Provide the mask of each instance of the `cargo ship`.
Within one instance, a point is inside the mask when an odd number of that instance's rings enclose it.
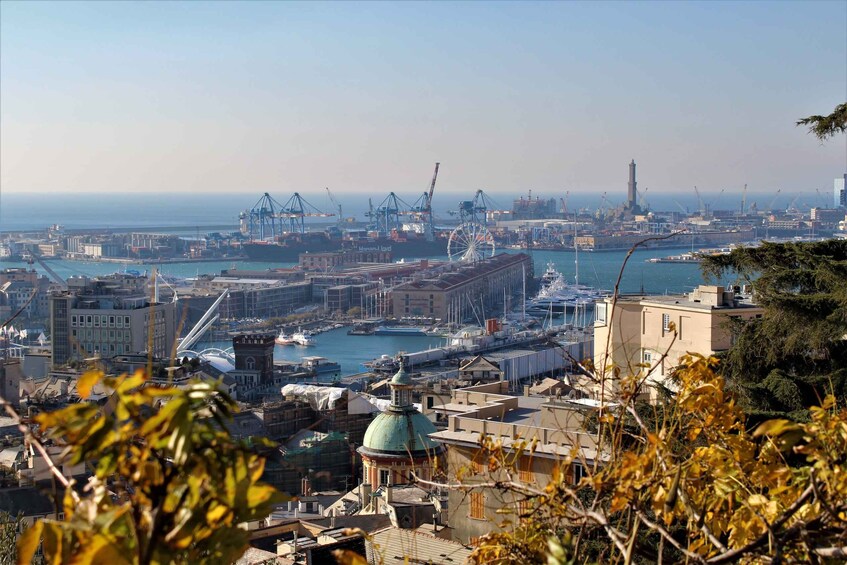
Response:
[[[389,251],[394,259],[422,258],[447,255],[447,238],[435,237],[431,242],[424,238],[394,238],[388,237],[345,239],[332,237],[326,232],[308,232],[303,234],[291,234],[281,237],[275,242],[254,241],[241,244],[242,252],[251,260],[273,262],[297,262],[301,253],[315,253],[351,250],[368,251]]]

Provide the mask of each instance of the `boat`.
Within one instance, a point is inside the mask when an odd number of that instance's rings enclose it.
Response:
[[[255,241],[243,243],[241,247],[243,254],[253,261],[288,262],[297,262],[301,253],[311,253],[353,250],[366,252],[376,250],[390,253],[395,260],[447,255],[447,237],[437,237],[430,241],[423,237],[414,237],[410,235],[395,239],[384,237],[361,239],[341,239],[332,237],[326,232],[308,232],[304,234],[287,234],[276,241]]]
[[[275,343],[279,345],[294,345],[295,342],[293,341],[292,337],[285,334],[284,328],[275,339]]]
[[[374,331],[374,335],[384,335],[407,336],[425,336],[426,334],[422,328],[410,326],[398,326],[394,327],[386,326],[379,326]]]
[[[536,297],[526,303],[526,311],[532,313],[561,313],[579,308],[584,309],[591,309],[596,301],[609,296],[609,292],[576,283],[570,284],[566,281],[563,275],[557,271],[552,262],[547,264],[547,269],[542,278],[542,286]]]
[[[680,255],[673,255],[665,257],[647,259],[646,261],[650,263],[692,263],[696,264],[702,262],[702,255],[693,253],[685,253]]]
[[[309,332],[298,331],[291,336],[292,341],[295,345],[304,346],[314,346],[314,340]]]
[[[363,363],[363,366],[367,369],[374,372],[388,372],[390,373],[396,371],[399,367],[399,362],[389,355],[383,354],[378,358],[368,362]]]
[[[327,358],[318,356],[304,356],[302,359],[301,366],[307,371],[318,375],[330,373],[338,374],[341,370],[340,364],[329,360]]]

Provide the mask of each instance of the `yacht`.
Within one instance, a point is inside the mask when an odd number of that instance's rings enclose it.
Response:
[[[298,331],[298,332],[293,334],[291,338],[293,343],[300,346],[314,346],[314,340],[309,332]]]
[[[275,339],[275,343],[279,345],[294,345],[295,342],[293,341],[292,337],[285,334],[284,328]]]
[[[561,273],[557,271],[552,263],[548,263],[547,270],[542,277],[542,287],[536,297],[526,303],[526,311],[531,312],[544,313],[548,312],[561,313],[578,308],[591,308],[596,301],[609,295],[609,292],[576,283],[570,285]]]

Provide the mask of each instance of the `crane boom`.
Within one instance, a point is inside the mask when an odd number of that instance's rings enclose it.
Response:
[[[336,199],[328,187],[324,187],[330,200],[338,209],[338,223],[343,223],[343,218],[342,207],[340,203]]]
[[[440,165],[440,162],[436,162],[433,176],[428,194],[427,203],[428,210],[431,214],[432,204],[432,200],[436,183],[437,178]]]

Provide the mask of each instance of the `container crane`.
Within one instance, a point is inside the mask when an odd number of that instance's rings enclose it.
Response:
[[[700,193],[698,189],[695,184],[694,189],[695,193],[697,197],[698,203],[698,212],[702,217],[705,213],[705,206],[702,198]]]
[[[329,200],[335,205],[338,211],[338,222],[340,225],[343,221],[343,216],[342,207],[340,203],[336,199],[328,187],[325,187]]]
[[[424,192],[412,205],[412,212],[414,217],[424,225],[424,231],[427,241],[434,241],[434,233],[432,207],[432,201],[440,165],[440,163],[436,161],[434,172],[428,192]]]
[[[288,228],[284,231],[301,234],[305,233],[305,217],[331,217],[336,214],[322,212],[302,198],[296,191],[292,196],[281,208],[278,214],[281,221],[282,226]]]
[[[564,198],[560,198],[561,206],[561,212],[563,216],[567,216],[568,212],[568,205],[567,205],[569,198],[569,191],[566,191]]]
[[[769,212],[773,210],[773,206],[774,206],[781,192],[781,189],[778,189],[776,192],[774,197],[768,206],[766,210],[767,211]]]

